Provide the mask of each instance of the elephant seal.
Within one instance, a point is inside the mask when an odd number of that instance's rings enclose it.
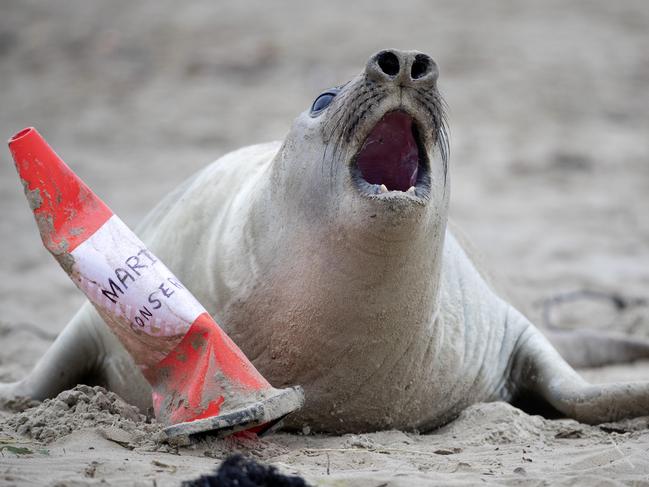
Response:
[[[649,413],[649,383],[590,385],[579,376],[548,341],[518,310],[496,294],[447,226],[449,194],[448,142],[442,98],[437,89],[438,67],[425,53],[390,49],[374,54],[357,77],[318,96],[311,108],[297,118],[284,142],[247,147],[220,158],[167,196],[142,223],[138,233],[153,252],[184,282],[274,387],[302,384],[307,397],[304,409],[290,418],[287,426],[331,433],[360,432],[390,428],[426,431],[447,423],[473,402],[533,397],[580,421],[594,423]],[[73,318],[32,372],[24,380],[0,387],[0,397],[21,395],[43,400],[81,381],[102,384],[144,409],[151,404],[150,389],[133,362],[88,303]],[[625,347],[616,359],[630,358]]]

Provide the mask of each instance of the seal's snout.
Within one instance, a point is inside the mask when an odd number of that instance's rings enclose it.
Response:
[[[413,86],[425,88],[433,87],[438,77],[438,69],[436,64],[431,57],[423,53],[415,51],[403,51],[392,49],[381,51],[372,56],[369,60],[366,67],[366,75],[372,80],[385,83],[393,83],[400,86]]]
[[[431,57],[418,51],[406,51],[387,49],[378,52],[368,59],[358,96],[361,101],[360,105],[353,106],[357,114],[353,127],[360,126],[357,139],[363,141],[352,160],[350,167],[354,182],[364,195],[381,197],[387,200],[405,197],[413,201],[423,202],[430,193],[431,182],[428,149],[433,143],[445,149],[444,113],[436,85],[438,74],[437,65]]]
[[[438,67],[432,58],[420,52],[385,49],[370,57],[362,73],[348,83],[325,91],[316,98],[309,112],[309,123],[320,129],[323,142],[331,148],[332,164],[346,162],[351,177],[345,181],[370,200],[391,203],[399,201],[405,209],[407,203],[426,205],[433,193],[443,195],[447,171],[448,141],[443,100],[437,89]],[[439,150],[441,164],[431,165],[435,149]]]

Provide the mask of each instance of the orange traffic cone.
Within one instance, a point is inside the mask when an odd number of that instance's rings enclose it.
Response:
[[[254,428],[259,433],[302,406],[304,399],[300,386],[284,389],[273,388],[220,328],[196,299],[168,269],[57,155],[34,128],[25,128],[10,139],[9,146],[44,244],[75,283],[84,293],[139,366],[152,387],[154,409],[157,419],[167,426],[165,432],[168,437],[214,431],[219,434]]]

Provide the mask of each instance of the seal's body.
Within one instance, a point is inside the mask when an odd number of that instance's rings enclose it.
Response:
[[[307,400],[304,410],[289,418],[289,426],[332,432],[355,432],[389,428],[427,430],[446,423],[472,402],[515,398],[524,393],[538,396],[563,413],[590,423],[649,413],[649,387],[645,384],[592,386],[583,381],[530,322],[492,290],[447,227],[449,187],[446,134],[441,99],[436,88],[437,68],[432,59],[422,53],[391,50],[372,55],[364,71],[349,83],[321,94],[310,110],[298,117],[285,142],[248,147],[227,155],[193,177],[161,202],[142,224],[139,233],[149,248],[171,268],[274,386],[303,385]],[[150,405],[150,389],[124,349],[89,305],[84,305],[31,374],[19,383],[0,386],[0,396],[27,395],[42,400],[82,380],[99,381],[142,408]],[[634,356],[618,346],[620,361],[646,354],[649,346],[635,344]]]

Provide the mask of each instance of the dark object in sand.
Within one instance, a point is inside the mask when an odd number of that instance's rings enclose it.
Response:
[[[181,487],[296,487],[309,487],[303,478],[295,476],[287,476],[279,473],[275,467],[264,465],[239,454],[234,454],[225,459],[214,473],[205,475],[193,480],[183,482]]]

